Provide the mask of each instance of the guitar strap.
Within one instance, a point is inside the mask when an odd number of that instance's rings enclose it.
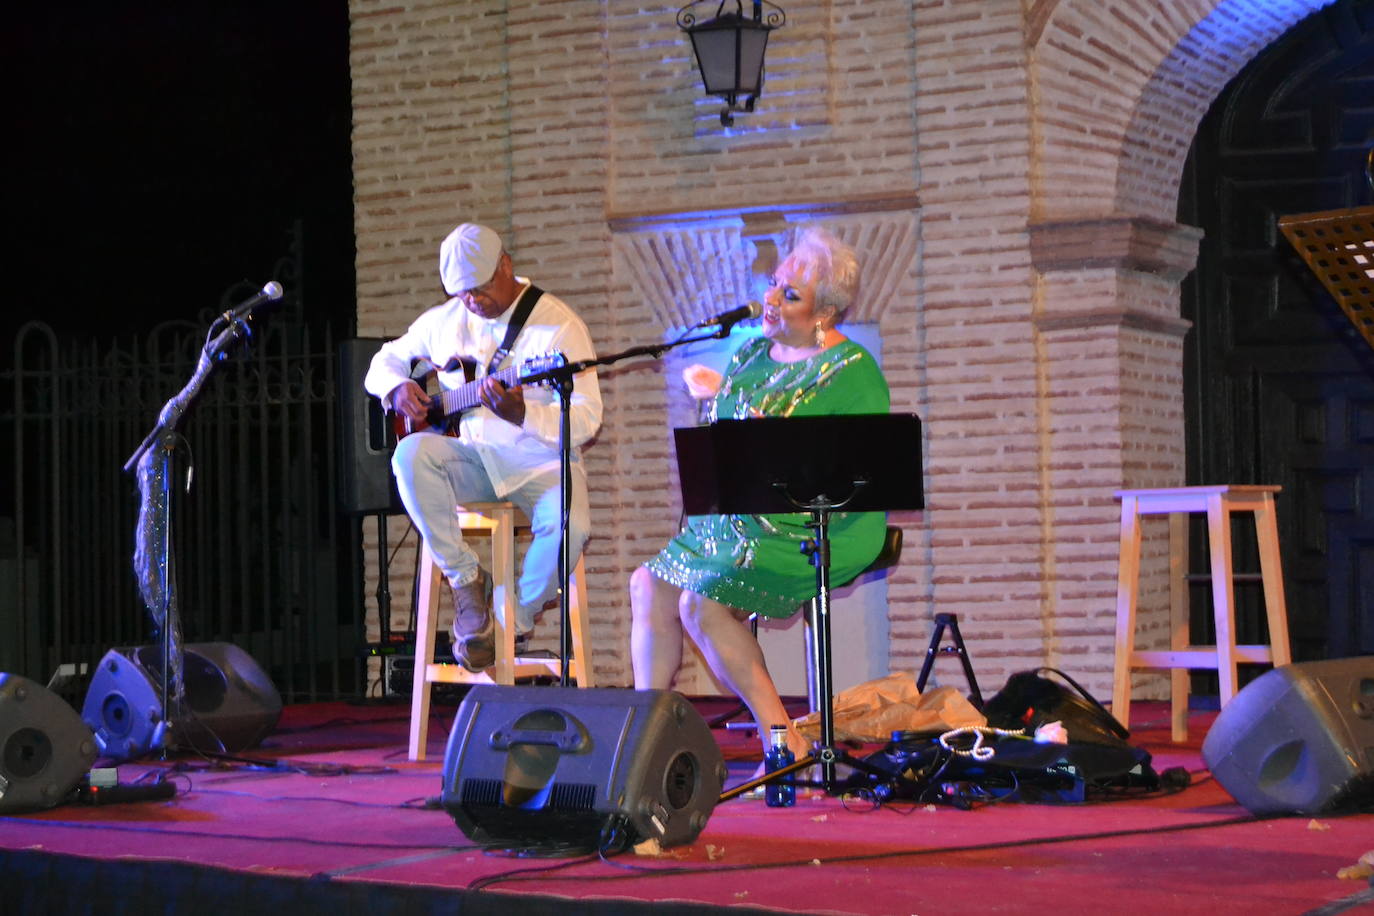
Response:
[[[544,294],[543,290],[531,283],[516,303],[508,323],[504,340],[494,353],[486,368],[485,375],[491,375],[507,357],[535,304]]]

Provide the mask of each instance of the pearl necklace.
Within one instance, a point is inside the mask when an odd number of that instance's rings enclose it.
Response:
[[[941,747],[957,756],[968,756],[980,761],[990,760],[995,754],[995,749],[982,745],[985,735],[1025,737],[1025,728],[1010,730],[991,727],[968,726],[950,730],[940,735],[938,741]],[[949,739],[968,734],[974,734],[974,742],[972,748],[964,749],[951,746]]]

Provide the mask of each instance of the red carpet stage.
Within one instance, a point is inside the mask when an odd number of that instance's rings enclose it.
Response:
[[[1374,814],[1260,819],[1251,817],[1204,771],[1199,746],[1211,716],[1194,715],[1189,744],[1171,745],[1164,704],[1137,704],[1133,743],[1153,753],[1156,771],[1182,766],[1193,774],[1192,785],[1180,792],[1075,805],[1000,803],[965,809],[900,802],[881,807],[801,789],[795,809],[769,809],[762,800],[741,798],[716,805],[696,842],[656,855],[538,859],[488,854],[473,847],[438,800],[445,742],[456,708],[436,707],[428,762],[412,764],[404,758],[408,706],[327,704],[288,708],[272,737],[238,763],[180,757],[121,765],[121,784],[165,769],[178,788],[173,799],[105,805],[69,804],[38,813],[0,817],[0,913],[332,913],[618,913],[795,912],[841,914],[1125,913],[1176,914],[1287,914],[1374,911],[1370,881],[1336,876],[1374,847]],[[750,774],[758,758],[753,739],[717,729],[735,784]],[[725,706],[703,701],[697,706],[707,716]]]

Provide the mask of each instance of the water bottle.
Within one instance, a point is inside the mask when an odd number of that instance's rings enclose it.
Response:
[[[787,744],[787,730],[785,725],[775,725],[770,728],[770,745],[765,754],[765,769],[767,773],[772,773],[795,762],[795,757]],[[791,784],[792,774],[788,774],[786,777],[766,784],[765,799],[768,807],[786,807],[795,805],[796,792],[795,785]]]

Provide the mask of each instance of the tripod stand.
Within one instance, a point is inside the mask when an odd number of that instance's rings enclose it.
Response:
[[[830,591],[830,518],[834,511],[880,511],[923,507],[920,467],[920,423],[913,415],[844,415],[723,421],[709,427],[675,430],[685,512],[692,514],[762,514],[803,510],[811,514],[807,525],[815,535],[801,544],[815,572],[811,654],[820,734],[812,753],[791,764],[726,791],[719,801],[729,800],[760,786],[817,764],[821,772],[817,783],[832,793],[837,789],[836,764],[882,776],[891,776],[837,748],[834,736]],[[847,491],[841,500],[827,495]]]

